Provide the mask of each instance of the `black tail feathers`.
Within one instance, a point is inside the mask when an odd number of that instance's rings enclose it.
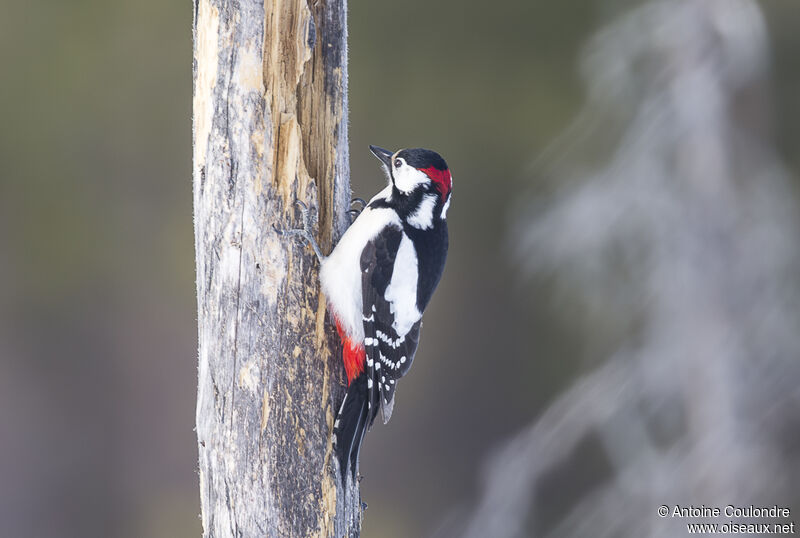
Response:
[[[334,446],[340,469],[342,482],[346,483],[347,474],[349,473],[355,482],[358,467],[359,455],[365,432],[371,425],[377,413],[377,402],[369,403],[370,391],[368,390],[367,373],[363,371],[357,378],[353,380],[348,389],[335,421],[333,434]]]

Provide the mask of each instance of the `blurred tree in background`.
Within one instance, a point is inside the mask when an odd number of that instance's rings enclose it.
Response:
[[[7,5],[0,21],[0,62],[3,74],[0,104],[0,384],[0,536],[173,537],[199,535],[195,437],[192,431],[196,384],[196,336],[191,209],[191,9],[187,4],[147,1],[128,3],[34,1]],[[622,99],[594,124],[581,123],[586,96],[577,70],[581,52],[596,31],[641,5],[634,1],[591,2],[425,2],[417,0],[402,3],[353,1],[350,6],[350,128],[354,195],[375,193],[384,180],[366,150],[367,144],[431,147],[445,155],[454,173],[455,198],[449,214],[452,249],[442,284],[426,315],[426,334],[391,424],[373,431],[363,451],[364,536],[425,536],[458,528],[447,521],[459,505],[467,515],[484,490],[479,473],[486,459],[539,417],[553,417],[546,409],[580,377],[595,372],[646,326],[647,316],[616,315],[628,306],[603,278],[566,286],[540,273],[531,281],[514,239],[543,222],[559,222],[561,196],[543,197],[608,171],[609,159],[640,105]],[[748,135],[762,142],[771,138],[785,171],[768,175],[785,207],[795,207],[800,133],[798,6],[794,0],[773,0],[749,7],[763,10],[766,22],[756,99],[742,100]],[[607,461],[603,437],[588,437],[578,444],[571,468],[540,483],[533,519],[522,524],[570,536],[569,505],[621,464]],[[739,237],[737,225],[722,228],[724,268],[749,258],[784,253],[780,244],[763,254]],[[774,196],[755,191],[735,196],[744,212],[730,216],[735,222],[763,222]],[[556,257],[539,241],[541,266],[564,276],[589,262]],[[744,360],[746,379],[797,378],[770,363],[752,367]],[[739,277],[771,291],[772,270],[745,265]],[[730,331],[756,302],[746,300],[729,308]],[[778,212],[770,219],[794,245],[798,234]],[[775,293],[796,291],[799,276],[790,272]],[[789,480],[785,497],[771,501],[796,506],[797,490]],[[787,450],[796,450],[796,433],[781,420]],[[521,221],[520,212],[532,195],[540,208]],[[792,319],[776,313],[758,324],[761,328]],[[751,164],[753,172],[764,169],[766,147]],[[723,145],[745,160],[754,154]],[[692,408],[684,408],[674,423],[681,425]],[[751,176],[737,165],[737,183]],[[640,285],[653,273],[633,273]],[[701,202],[690,189],[682,199]],[[741,192],[724,181],[724,192]],[[655,70],[647,61],[636,69]]]
[[[660,505],[728,506],[796,506],[799,454],[796,449],[800,403],[796,389],[800,374],[800,315],[797,277],[800,273],[800,221],[786,171],[773,149],[766,95],[766,34],[758,5],[748,0],[656,0],[629,12],[599,32],[587,45],[582,66],[591,93],[586,108],[551,151],[550,174],[561,179],[553,195],[523,211],[513,231],[514,249],[526,270],[551,281],[562,301],[580,303],[580,313],[569,320],[587,342],[597,339],[588,328],[601,326],[618,339],[616,349],[562,393],[543,415],[494,456],[485,473],[486,486],[478,508],[458,535],[471,537],[556,536],[677,536],[685,534],[687,520],[661,519],[656,512]],[[604,143],[613,147],[601,165],[586,161]],[[748,521],[724,516],[715,522]],[[790,523],[767,518],[748,522]]]

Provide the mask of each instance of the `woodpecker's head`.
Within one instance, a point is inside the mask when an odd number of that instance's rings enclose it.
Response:
[[[420,148],[402,149],[393,153],[387,150],[370,144],[371,151],[382,163],[389,178],[397,192],[402,196],[414,198],[420,201],[424,200],[427,195],[436,195],[436,205],[440,210],[443,219],[446,215],[452,189],[452,178],[446,162],[439,154],[431,150]]]

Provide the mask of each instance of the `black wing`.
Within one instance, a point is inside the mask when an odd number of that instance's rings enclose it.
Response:
[[[421,320],[414,323],[408,332],[402,335],[398,334],[393,325],[395,318],[393,305],[385,299],[385,291],[392,279],[397,253],[404,234],[399,228],[389,227],[368,243],[361,255],[363,315],[366,357],[366,368],[369,398],[369,426],[374,420],[379,406],[382,411],[384,424],[391,418],[397,380],[404,376],[410,368],[419,340]]]

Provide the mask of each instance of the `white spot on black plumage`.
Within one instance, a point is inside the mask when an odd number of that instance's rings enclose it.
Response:
[[[403,357],[401,357],[399,362],[401,363],[399,364],[404,364],[406,362],[406,358],[404,355]]]
[[[394,379],[390,379],[389,383],[393,385],[394,383],[395,385],[395,381]]]
[[[375,368],[376,370],[380,369],[380,363],[378,362],[375,363]]]
[[[386,392],[387,391],[391,390],[390,389],[390,386],[388,384],[384,384]]]
[[[369,358],[367,361],[367,365],[370,367],[374,366],[373,365],[373,359]]]
[[[372,312],[376,312],[376,306],[373,304],[371,308],[372,310]]]
[[[376,331],[376,337],[381,340],[388,345],[395,349],[399,347],[404,341],[404,337],[402,336],[398,337],[398,339],[394,340],[388,335],[380,331]]]
[[[368,388],[372,388],[373,384],[373,382],[372,378],[368,378],[367,382],[368,384]]]
[[[384,383],[385,383],[385,376],[381,376],[381,382]]]

